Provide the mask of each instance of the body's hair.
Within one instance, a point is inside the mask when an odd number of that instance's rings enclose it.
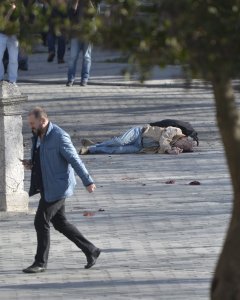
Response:
[[[41,107],[36,107],[32,109],[28,114],[28,116],[32,115],[37,119],[48,119],[48,116],[45,110]]]
[[[176,141],[172,146],[177,147],[183,150],[183,152],[193,152],[194,143],[197,143],[195,142],[190,138],[190,139],[186,137],[182,137]]]

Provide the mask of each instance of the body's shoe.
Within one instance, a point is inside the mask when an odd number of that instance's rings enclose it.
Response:
[[[48,61],[49,62],[52,62],[54,60],[55,54],[54,52],[50,52],[48,56],[47,62]]]
[[[87,86],[88,82],[87,80],[82,80],[80,84],[80,86],[84,86],[82,87]]]
[[[82,139],[81,142],[84,147],[86,147],[91,146],[97,144],[95,142],[89,139]]]
[[[97,259],[100,255],[101,251],[98,247],[92,254],[91,256],[87,256],[87,265],[85,265],[85,269],[88,269],[92,267],[92,266],[96,264]]]
[[[64,59],[58,59],[58,64],[64,64],[65,63]]]
[[[74,81],[68,81],[66,84],[66,86],[71,87],[73,86]]]
[[[24,273],[40,273],[45,271],[47,269],[44,267],[42,267],[38,265],[35,263],[32,264],[32,265],[27,268],[22,270]]]
[[[88,147],[84,147],[84,146],[80,148],[79,153],[81,155],[85,155],[89,153],[89,151]]]

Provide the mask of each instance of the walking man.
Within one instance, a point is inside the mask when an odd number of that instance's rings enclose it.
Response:
[[[46,271],[50,244],[50,222],[53,224],[54,228],[60,232],[79,247],[86,256],[87,262],[85,269],[91,268],[96,262],[101,250],[95,246],[82,235],[75,226],[68,222],[65,215],[65,199],[72,195],[76,183],[74,170],[80,178],[89,193],[93,193],[96,187],[92,179],[83,163],[79,157],[72,143],[69,135],[59,127],[49,121],[47,114],[41,107],[36,107],[28,114],[28,122],[33,134],[32,142],[33,143],[31,160],[23,160],[22,162],[26,169],[31,169],[31,184],[29,194],[31,196],[40,192],[41,196],[36,214],[34,223],[37,235],[37,249],[34,262],[31,266],[23,270],[24,273],[37,273]]]

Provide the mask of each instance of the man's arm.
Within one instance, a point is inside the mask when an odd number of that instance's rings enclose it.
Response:
[[[178,135],[178,136],[182,135],[182,132],[180,128],[172,127],[169,127],[165,128],[160,138],[159,142],[160,148],[158,152],[161,153],[177,154],[180,152],[176,151],[171,151],[174,150],[171,145],[172,139],[173,141],[174,136]]]
[[[74,11],[76,11],[78,7],[79,3],[79,0],[73,0],[72,3],[72,5],[71,6]]]
[[[11,16],[15,10],[16,8],[16,7],[15,3],[11,3],[11,6],[6,16],[5,17],[5,21],[9,21]]]
[[[82,181],[84,186],[86,187],[90,186],[94,184],[93,180],[89,174],[84,164],[77,153],[76,149],[73,145],[69,135],[65,133],[60,138],[60,152],[61,154],[73,168]]]

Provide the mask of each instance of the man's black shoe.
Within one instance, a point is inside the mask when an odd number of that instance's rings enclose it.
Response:
[[[64,64],[65,63],[64,59],[58,59],[58,64]]]
[[[66,86],[71,87],[73,86],[74,81],[68,81],[66,84]]]
[[[42,267],[38,265],[35,263],[33,264],[27,268],[22,270],[22,272],[27,273],[40,273],[45,271],[47,269],[44,267]]]
[[[52,62],[54,60],[55,54],[54,52],[50,52],[48,56],[47,62],[48,61],[49,62]]]
[[[80,84],[80,86],[84,86],[83,87],[87,86],[88,83],[87,80],[82,80]]]
[[[99,256],[101,252],[101,251],[98,247],[93,253],[92,255],[87,257],[87,265],[85,265],[85,269],[89,269],[90,268],[94,265],[96,264],[97,259]]]

